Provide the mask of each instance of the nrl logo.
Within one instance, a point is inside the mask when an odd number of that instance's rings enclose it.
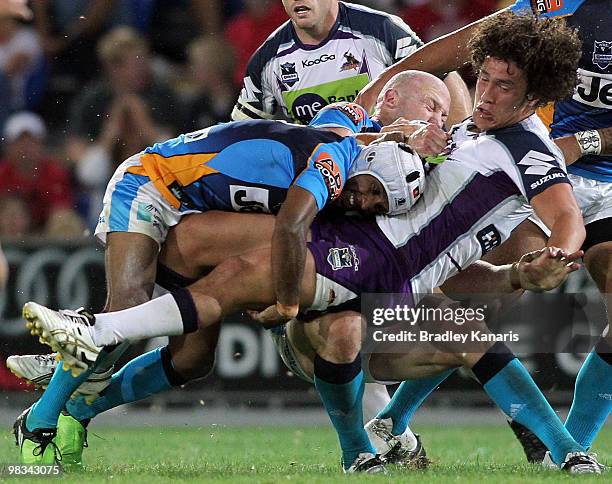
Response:
[[[360,262],[355,250],[354,246],[350,245],[348,247],[340,248],[330,248],[327,260],[334,271],[341,270],[339,269],[354,267],[354,271],[358,271]]]
[[[288,62],[280,65],[281,69],[281,80],[290,86],[291,86],[300,80],[296,72],[295,63]]]
[[[593,55],[592,59],[593,63],[602,69],[605,69],[612,64],[612,42],[608,41],[594,41],[594,48]]]
[[[350,51],[346,51],[343,55],[346,60],[342,65],[340,70],[343,71],[354,69],[357,70],[361,66],[361,62],[356,59]]]

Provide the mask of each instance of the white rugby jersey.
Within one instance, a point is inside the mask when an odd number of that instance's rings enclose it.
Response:
[[[304,45],[297,36],[292,24],[289,20],[273,33],[250,59],[240,95],[232,113],[232,120],[267,118],[285,119],[307,124],[323,106],[340,101],[354,101],[359,91],[386,68],[416,50],[422,43],[413,31],[398,17],[362,6],[339,1],[339,14],[334,26],[325,40],[317,46]]]
[[[427,293],[464,268],[468,266],[507,239],[513,229],[532,213],[528,201],[549,187],[558,183],[569,183],[561,152],[550,138],[542,121],[534,114],[520,123],[507,128],[480,133],[471,132],[473,125],[470,119],[453,128],[451,152],[447,160],[428,174],[424,196],[409,213],[395,217],[377,217],[377,224],[387,239],[391,241],[406,262],[403,276],[407,278],[405,289],[417,294]]]

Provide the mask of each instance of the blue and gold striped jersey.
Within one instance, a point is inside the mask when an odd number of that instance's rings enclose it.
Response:
[[[349,170],[361,150],[353,138],[343,138],[327,131],[276,121],[260,120],[228,123],[185,134],[148,148],[141,154],[141,165],[129,168],[128,172],[148,176],[166,200],[179,210],[221,210],[277,213],[285,198],[288,188],[294,184],[313,194],[319,209],[338,197],[346,181]]]

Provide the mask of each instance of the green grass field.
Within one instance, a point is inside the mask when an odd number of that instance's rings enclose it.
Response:
[[[62,482],[124,482],[135,483],[188,482],[269,483],[290,482],[300,483],[359,482],[363,481],[432,483],[449,482],[494,482],[498,483],[555,482],[570,480],[610,482],[610,474],[598,476],[572,476],[526,464],[519,446],[508,429],[496,426],[470,427],[418,427],[433,464],[426,472],[389,467],[389,476],[343,476],[340,471],[338,448],[335,436],[329,427],[294,428],[278,427],[235,428],[210,426],[202,427],[92,428],[89,437],[90,448],[85,451],[86,471],[63,475]],[[603,463],[612,464],[612,428],[606,428],[599,437],[596,446]],[[0,462],[13,463],[17,460],[17,450],[7,429],[3,434],[0,450]],[[23,477],[13,482],[27,482]]]

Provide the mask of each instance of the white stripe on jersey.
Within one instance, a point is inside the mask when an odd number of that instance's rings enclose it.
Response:
[[[449,278],[459,272],[455,264],[464,269],[482,257],[482,248],[475,235],[477,233],[492,225],[500,236],[502,242],[508,239],[511,233],[523,220],[527,219],[532,212],[524,210],[524,205],[521,197],[514,196],[506,199],[478,221],[472,228],[457,239],[451,244],[446,252],[441,254],[411,280],[413,294],[425,294],[431,292],[432,288],[440,286]]]
[[[400,59],[405,57],[411,54],[417,50],[417,46],[413,42],[411,38],[404,38],[397,41],[397,46],[395,54],[395,59]]]

